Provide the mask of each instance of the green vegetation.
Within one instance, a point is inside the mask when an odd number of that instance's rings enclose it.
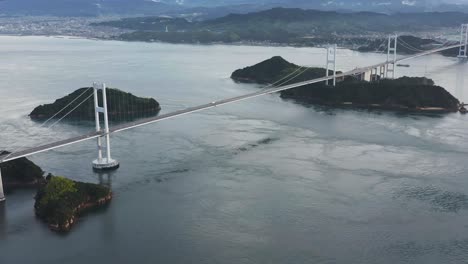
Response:
[[[61,118],[77,106],[66,118],[69,119],[90,120],[94,120],[95,116],[94,111],[94,107],[93,88],[80,88],[72,93],[55,101],[54,103],[42,105],[35,108],[29,115],[32,119],[46,119],[51,117],[69,104],[70,104],[65,111],[60,112],[55,118]],[[107,90],[108,108],[109,120],[131,119],[156,115],[157,115],[161,109],[159,104],[154,98],[144,98],[135,96],[132,94],[116,89],[108,88]],[[99,103],[102,107],[102,93],[98,92],[98,99]],[[89,98],[85,102],[79,105],[85,98]],[[72,101],[78,97],[80,98],[74,101]]]
[[[45,182],[42,169],[31,161],[26,158],[21,158],[15,160],[3,163],[0,163],[0,167],[2,175],[3,183],[4,188],[6,192],[12,191],[12,190],[25,187],[37,187],[43,185]],[[4,151],[0,151],[0,156],[7,154],[10,152]]]
[[[349,76],[345,80],[338,82],[336,87],[328,86],[323,83],[311,84],[281,92],[281,97],[287,99],[293,99],[298,102],[338,106],[350,105],[356,107],[366,107],[386,109],[395,109],[419,111],[423,110],[446,111],[458,111],[459,101],[443,88],[439,86],[435,86],[432,80],[425,78],[415,78],[405,77],[394,80],[386,79],[374,82],[361,81]],[[235,71],[232,76],[234,80],[242,82],[271,83],[286,76],[299,66],[290,63],[279,57],[274,57],[256,65]],[[298,82],[308,79],[322,77],[325,75],[325,69],[313,68],[309,68],[304,75],[289,82]],[[307,71],[311,72],[306,74]]]
[[[217,33],[205,30],[200,31],[180,32],[154,32],[138,31],[130,33],[123,34],[119,37],[124,40],[133,41],[135,40],[142,41],[152,42],[157,41],[171,43],[203,44],[218,43],[231,43],[236,42],[240,40],[240,36],[234,33],[230,32]]]
[[[130,41],[159,41],[175,43],[206,43],[219,42],[230,43],[242,41],[247,42],[264,42],[305,46],[311,46],[334,41],[341,44],[363,44],[362,35],[373,35],[398,31],[413,32],[435,30],[448,27],[456,27],[468,21],[468,14],[452,12],[400,13],[390,15],[368,12],[342,13],[329,11],[307,10],[296,8],[273,8],[273,9],[245,14],[232,14],[219,18],[210,20],[190,22],[182,18],[148,17],[127,18],[119,20],[93,24],[99,26],[108,26],[134,30],[135,32],[121,35],[119,39]],[[167,25],[169,32],[164,32]],[[351,40],[349,36],[354,36]]]
[[[154,17],[138,17],[136,18],[123,18],[119,20],[112,21],[108,21],[97,23],[93,23],[90,25],[97,26],[105,26],[121,28],[136,30],[147,31],[165,31],[167,26],[171,31],[184,30],[191,28],[194,24],[190,22],[183,18]]]
[[[106,204],[110,201],[112,194],[109,188],[99,185],[73,181],[63,177],[49,175],[47,178],[47,184],[38,191],[35,198],[35,211],[37,216],[49,224],[50,228],[56,231],[68,231],[74,223],[77,215],[88,209]]]
[[[424,78],[416,78],[405,77],[394,80],[386,79],[375,82],[369,82],[353,80],[348,80],[338,83],[336,87],[332,87],[321,84],[300,87],[295,89],[285,91],[281,93],[281,98],[289,98],[308,103],[315,103],[331,105],[342,105],[350,102],[353,106],[364,107],[371,107],[387,109],[416,110],[421,110],[430,109],[444,111],[457,111],[459,102],[449,93],[443,88],[439,86],[435,86],[431,80]]]

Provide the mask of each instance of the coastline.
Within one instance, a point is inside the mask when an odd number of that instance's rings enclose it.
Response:
[[[296,103],[306,106],[319,106],[340,109],[358,110],[381,111],[389,111],[405,113],[412,114],[441,114],[458,113],[459,111],[458,109],[454,109],[439,107],[422,107],[410,108],[405,106],[399,105],[395,105],[369,104],[357,104],[352,102],[332,103],[318,102],[320,101],[310,100],[306,102],[301,98],[290,97],[286,97],[280,96],[282,99],[287,101],[290,100]]]
[[[109,204],[113,197],[113,193],[110,191],[108,195],[93,202],[84,202],[75,207],[71,216],[62,223],[49,223],[36,214],[40,218],[48,224],[49,229],[53,231],[62,233],[70,231],[73,226],[77,223],[79,216],[80,216],[89,211],[100,208]]]
[[[293,43],[275,43],[264,41],[241,41],[228,43],[224,42],[196,43],[173,42],[155,41],[133,40],[126,40],[119,38],[119,36],[104,38],[87,36],[67,35],[49,35],[39,34],[35,35],[13,34],[1,34],[0,32],[0,37],[40,37],[61,39],[74,40],[108,41],[114,41],[126,43],[138,43],[175,45],[194,46],[227,46],[250,47],[263,47],[267,48],[272,47],[297,48],[309,48],[326,49],[328,45],[301,45]],[[387,53],[374,51],[360,51],[359,47],[355,47],[346,45],[339,45],[338,49],[343,49],[364,54],[379,54],[384,55]],[[450,56],[439,53],[436,53],[441,56],[449,58],[453,58],[455,56]],[[412,55],[412,53],[399,53],[402,55]]]
[[[87,36],[67,35],[56,35],[34,34],[35,35],[27,34],[1,34],[0,32],[0,37],[40,37],[61,39],[76,40],[82,40],[105,41],[115,41],[127,43],[148,43],[163,44],[178,45],[201,46],[214,46],[218,45],[227,46],[234,46],[257,47],[281,47],[304,48],[324,48],[328,45],[318,45],[314,46],[300,45],[289,44],[279,43],[259,42],[249,41],[243,41],[228,43],[222,42],[200,43],[176,43],[160,41],[127,40],[121,39],[117,37],[107,38],[103,38]],[[340,48],[347,49],[360,52],[350,47],[340,46]],[[381,54],[379,53],[375,52],[377,54]]]
[[[64,233],[70,231],[73,226],[79,217],[88,211],[105,206],[110,203],[113,197],[112,190],[108,187],[98,184],[74,181],[61,176],[54,176],[50,174],[46,177],[47,183],[38,190],[34,198],[35,199],[34,208],[35,216],[47,224],[50,230]]]

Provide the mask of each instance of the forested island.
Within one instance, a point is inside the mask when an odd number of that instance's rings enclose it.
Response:
[[[93,88],[89,87],[85,87],[77,90],[70,94],[58,99],[53,103],[38,106],[29,114],[30,118],[36,120],[47,119],[53,117],[59,119],[66,115],[66,119],[89,120],[94,120],[95,116],[94,107]],[[157,115],[161,109],[160,105],[154,98],[148,98],[138,97],[130,93],[125,92],[118,89],[107,88],[107,100],[109,120],[119,121],[120,120],[129,120],[137,118]],[[102,93],[98,92],[98,99],[99,103],[102,107]],[[66,110],[60,112],[65,106]],[[73,108],[74,110],[70,112]]]
[[[15,160],[2,163],[0,163],[0,167],[2,175],[3,185],[5,192],[9,192],[16,189],[25,188],[37,188],[45,184],[45,179],[43,176],[44,173],[41,168],[34,163],[28,159],[23,157]],[[0,151],[0,156],[6,155],[10,153],[6,151]]]
[[[37,189],[34,207],[36,215],[41,219],[46,222],[51,230],[62,232],[69,231],[76,221],[78,216],[92,209],[98,208],[106,205],[112,200],[112,193],[110,188],[96,184],[86,183],[73,181],[64,177],[54,176],[49,174],[46,178],[42,169],[27,158],[20,158],[15,160],[2,163],[0,165],[4,190],[7,193],[18,189],[29,188],[33,188]],[[6,151],[0,151],[0,156],[10,153]]]
[[[291,63],[279,56],[276,56],[252,66],[243,69],[239,69],[232,73],[231,78],[236,81],[240,82],[249,83],[270,84],[281,80],[281,84],[288,84],[292,82],[299,82],[322,77],[326,75],[326,69],[322,68],[314,68],[300,69],[300,66]],[[303,73],[299,75],[292,80],[284,77],[291,75],[292,76],[302,72]],[[331,74],[334,72],[330,71],[328,72]]]
[[[370,82],[358,80],[353,77],[348,77],[337,83],[336,87],[328,86],[323,82],[304,86],[280,92],[282,98],[294,100],[301,103],[326,105],[330,106],[367,108],[396,110],[415,111],[454,112],[459,110],[459,101],[443,88],[435,85],[433,81],[427,78],[405,77],[393,80],[389,79],[384,79],[374,82]],[[277,82],[292,72],[296,71],[300,66],[288,62],[280,57],[274,57],[256,65],[235,71],[231,77],[234,81],[252,83],[269,84]],[[315,68],[308,68],[301,77],[288,82],[298,82],[306,79],[322,77],[325,75],[325,69]]]
[[[76,222],[78,216],[90,210],[107,205],[112,200],[112,193],[110,188],[95,184],[79,182],[58,176],[53,176],[49,174],[46,178],[46,183],[43,187],[39,189],[35,197],[35,202],[34,206],[36,215],[41,219],[46,222],[51,230],[59,232],[68,232]]]

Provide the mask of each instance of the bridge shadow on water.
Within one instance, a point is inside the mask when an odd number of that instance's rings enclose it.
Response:
[[[350,112],[370,114],[377,115],[382,115],[393,116],[401,118],[406,118],[419,119],[424,117],[433,118],[441,118],[451,113],[437,112],[411,111],[405,110],[401,110],[390,108],[383,108],[363,106],[351,105],[326,105],[314,103],[302,102],[289,98],[283,98],[282,100],[296,104],[313,110],[319,112],[329,115],[333,116],[342,113]]]
[[[94,172],[97,174],[98,178],[98,183],[103,186],[105,186],[111,189],[112,189],[112,180],[114,172],[113,171],[110,171],[106,172]]]
[[[4,239],[6,239],[7,233],[7,221],[6,208],[6,204],[7,203],[4,202],[0,203],[0,241]]]
[[[114,211],[110,207],[112,202],[102,208],[95,209],[93,213],[101,214],[100,219],[99,218],[101,228],[100,229],[103,240],[112,240],[115,233]],[[109,187],[112,191],[112,180],[114,176],[114,171],[109,171],[105,172],[97,172],[98,179],[98,183],[103,186]]]

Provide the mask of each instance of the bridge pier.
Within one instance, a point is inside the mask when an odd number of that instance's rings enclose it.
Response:
[[[93,83],[94,96],[95,112],[96,131],[99,132],[101,131],[100,122],[100,113],[103,113],[104,117],[104,129],[105,135],[104,135],[106,142],[106,157],[103,157],[102,152],[102,142],[101,137],[97,137],[97,142],[98,158],[93,161],[93,169],[98,170],[108,170],[117,169],[119,166],[119,162],[111,158],[110,141],[107,104],[106,85],[104,84],[98,85],[97,83]],[[98,96],[98,90],[101,89],[103,102],[103,107],[99,107]]]
[[[381,79],[381,70],[382,72],[381,68],[374,68],[372,70],[371,68],[370,79],[371,82],[378,81]],[[379,74],[379,69],[380,69],[380,73]]]
[[[363,73],[359,73],[354,75],[357,80],[361,81],[365,81],[366,79],[366,72],[361,72]]]
[[[0,169],[0,202],[2,202],[6,200],[4,193],[3,186],[1,171],[1,167]]]

